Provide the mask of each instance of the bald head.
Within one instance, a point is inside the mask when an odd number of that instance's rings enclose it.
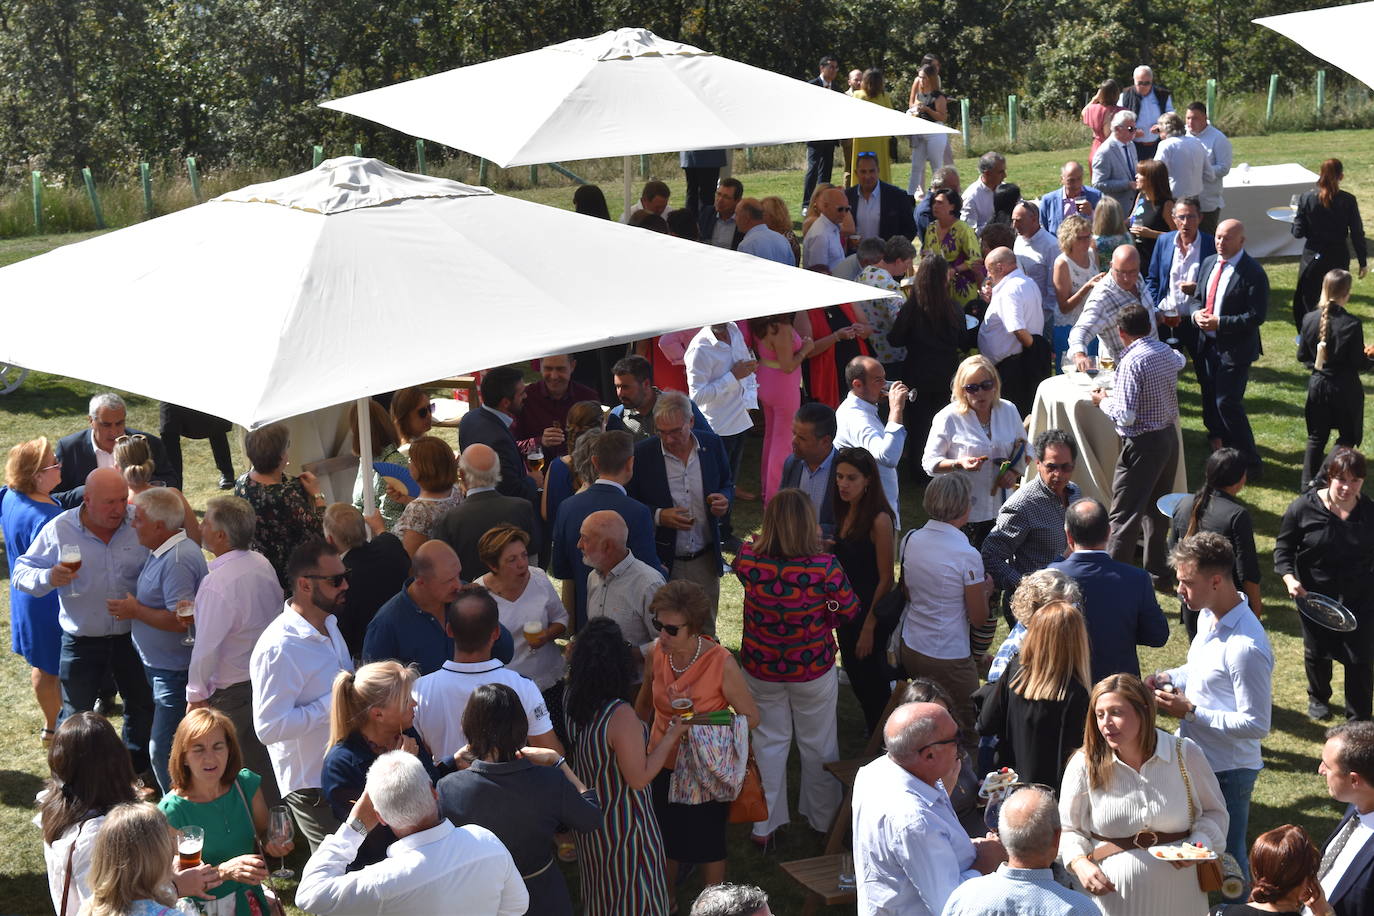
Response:
[[[459,472],[465,492],[474,488],[485,487],[495,487],[500,481],[499,461],[495,452],[489,445],[475,443],[462,450],[459,460]]]
[[[434,539],[422,543],[412,558],[413,595],[422,606],[430,605],[436,608],[453,600],[461,587],[461,562],[453,548],[445,541]]]
[[[107,531],[115,530],[125,521],[128,492],[127,486],[121,473],[113,468],[99,468],[89,473],[86,479],[83,500],[84,521],[91,527]]]
[[[610,540],[614,544],[622,548],[626,545],[628,536],[628,526],[620,514],[612,510],[601,510],[590,514],[584,521],[582,528],[582,532]]]
[[[1037,787],[1026,787],[1016,791],[1002,804],[998,813],[998,835],[1007,850],[1011,866],[1021,868],[1048,868],[1057,856],[1060,833],[1060,820],[1055,799],[1051,793]]]
[[[889,717],[884,729],[884,736],[888,754],[897,764],[931,785],[947,773],[957,757],[958,727],[946,709],[939,704],[918,702],[900,705]]]
[[[1012,272],[1016,270],[1018,265],[1012,249],[1005,247],[991,249],[985,258],[987,270],[995,285]]]
[[[579,529],[578,547],[586,564],[604,575],[608,573],[627,556],[628,527],[621,515],[613,510],[602,510],[589,514]]]
[[[1217,227],[1215,239],[1217,253],[1220,258],[1228,260],[1236,257],[1242,250],[1245,242],[1244,227],[1240,220],[1228,219],[1222,221]]]

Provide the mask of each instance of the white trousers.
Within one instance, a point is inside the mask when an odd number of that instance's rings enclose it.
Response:
[[[912,166],[908,186],[908,193],[914,195],[918,189],[925,186],[924,179],[925,165],[929,162],[932,180],[936,170],[944,166],[948,135],[942,134],[919,134],[910,136],[912,152]]]
[[[760,711],[761,723],[753,734],[753,745],[769,810],[769,820],[753,824],[754,835],[765,836],[791,820],[787,799],[787,765],[792,739],[795,733],[801,764],[798,809],[815,830],[828,832],[842,798],[842,789],[838,780],[823,768],[823,764],[838,760],[837,719],[838,676],[834,666],[814,681],[795,683],[758,680],[745,673],[746,683]]]

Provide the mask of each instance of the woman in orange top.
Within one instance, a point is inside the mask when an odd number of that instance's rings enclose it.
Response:
[[[646,658],[645,676],[636,706],[641,718],[652,723],[650,745],[660,740],[676,717],[689,710],[696,715],[730,708],[746,717],[751,729],[759,723],[758,709],[744,681],[740,666],[729,651],[703,632],[709,621],[709,602],[700,585],[678,579],[661,586],[649,605],[659,637]],[[705,885],[721,883],[725,879],[726,831],[729,802],[718,801],[692,805],[668,802],[669,788],[677,751],[673,751],[652,785],[654,808],[661,829],[667,862],[667,887],[675,888],[679,862],[697,863]]]

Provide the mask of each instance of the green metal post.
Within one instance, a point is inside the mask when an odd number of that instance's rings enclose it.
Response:
[[[648,170],[648,156],[642,153],[639,157],[639,176],[642,178],[647,178]]]
[[[964,98],[960,100],[960,109],[961,115],[960,128],[964,150],[964,153],[967,157],[970,144],[969,134],[970,128],[970,102],[968,98]]]
[[[486,186],[488,179],[488,161],[484,158],[479,158],[478,179],[479,185]]]
[[[539,183],[538,168],[537,164],[533,164],[529,167],[530,173],[530,181],[532,186],[538,186]]]
[[[41,172],[34,170],[32,174],[33,211],[36,230],[40,235],[43,231],[43,205],[42,201],[43,187]]]
[[[362,143],[355,143],[353,147],[353,156],[361,158],[363,154],[362,151]]]
[[[317,168],[322,162],[324,158],[324,151],[322,145],[314,145],[312,149],[312,168]]]
[[[194,156],[187,156],[186,163],[193,196],[197,204],[202,201],[199,176],[196,161]]]
[[[83,167],[82,173],[87,192],[92,206],[97,228],[106,229],[105,223],[92,172],[89,167]]]
[[[426,158],[425,143],[422,138],[417,138],[415,143],[417,158],[417,171],[421,174],[427,174],[426,167]]]
[[[145,214],[145,218],[152,218],[154,210],[153,196],[150,175],[150,166],[146,161],[140,164],[140,176],[143,195]]]
[[[1017,95],[1013,94],[1008,96],[1008,136],[1009,142],[1015,143],[1017,139],[1018,121],[1018,99]]]
[[[1207,113],[1209,120],[1215,120],[1217,117],[1217,81],[1213,78],[1208,78],[1206,85],[1206,97]]]
[[[1325,99],[1326,70],[1318,70],[1316,76],[1316,109],[1319,116],[1324,115]]]
[[[1278,74],[1270,74],[1265,120],[1268,124],[1273,118],[1279,78]]]
[[[745,147],[746,159],[746,166],[751,172],[754,168],[755,152],[753,147]]]

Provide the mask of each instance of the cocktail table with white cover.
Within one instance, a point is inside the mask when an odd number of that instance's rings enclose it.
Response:
[[[1255,258],[1294,256],[1301,255],[1303,242],[1291,235],[1291,224],[1271,219],[1266,212],[1273,207],[1287,206],[1294,194],[1301,194],[1313,188],[1319,176],[1296,162],[1242,169],[1243,164],[1234,166],[1223,180],[1223,198],[1222,219],[1239,219],[1244,223],[1246,236],[1245,251]]]
[[[1079,487],[1082,497],[1094,497],[1111,509],[1112,480],[1121,444],[1112,420],[1093,403],[1091,396],[1092,381],[1086,376],[1076,371],[1049,377],[1039,385],[1030,417],[1028,435],[1031,442],[1046,429],[1057,428],[1067,431],[1078,445],[1079,453],[1072,479]],[[1182,458],[1181,429],[1176,425],[1180,441],[1179,460],[1173,488],[1173,492],[1187,492],[1186,472]],[[1033,463],[1028,468],[1025,480],[1029,481],[1036,472]]]

